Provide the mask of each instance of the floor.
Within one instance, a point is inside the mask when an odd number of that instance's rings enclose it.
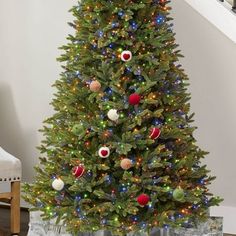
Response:
[[[10,220],[9,222],[10,217],[10,213],[9,209],[6,209],[0,208],[0,236],[10,236]],[[27,210],[25,210],[21,212],[21,231],[20,236],[27,236],[28,228],[29,215]],[[234,235],[224,234],[224,236],[232,236]]]
[[[0,208],[0,236],[7,236],[11,235],[10,232],[10,213],[9,209]],[[29,215],[27,210],[25,210],[21,212],[21,231],[20,236],[27,236],[28,229]]]

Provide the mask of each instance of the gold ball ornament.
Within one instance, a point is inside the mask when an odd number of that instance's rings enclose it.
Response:
[[[125,158],[121,161],[120,165],[122,169],[127,170],[131,168],[132,166],[132,161],[130,159],[126,158]]]
[[[99,81],[92,81],[90,84],[90,90],[93,92],[99,92],[101,88],[101,85]]]

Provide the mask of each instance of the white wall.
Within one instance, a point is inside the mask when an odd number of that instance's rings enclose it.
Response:
[[[236,217],[236,193],[235,184],[236,186],[236,173],[235,169],[236,161],[235,155],[236,141],[234,132],[236,132],[236,95],[235,91],[236,85],[235,75],[236,59],[236,44],[235,44],[195,11],[185,1],[177,0],[172,3],[173,6],[174,28],[177,34],[177,40],[185,57],[182,61],[184,67],[190,78],[192,97],[191,103],[192,109],[196,114],[195,118],[198,129],[195,135],[199,141],[199,145],[206,150],[210,151],[210,155],[207,157],[206,161],[213,174],[217,176],[217,180],[214,183],[211,188],[213,192],[223,197],[225,200],[222,205],[231,207],[230,213],[225,207],[211,211],[215,214],[225,216],[225,232],[232,233],[236,233],[236,227],[234,221]]]
[[[60,53],[57,48],[64,43],[67,33],[72,31],[66,23],[72,18],[67,11],[76,0],[1,0],[0,5],[0,109],[0,145],[21,159],[23,163],[23,180],[31,181],[34,174],[32,167],[37,163],[38,154],[35,148],[40,142],[40,136],[37,130],[42,127],[42,122],[51,112],[50,103],[53,91],[50,86],[58,77],[61,69],[55,59]],[[236,129],[236,114],[235,107],[236,97],[235,90],[236,82],[234,78],[236,55],[236,45],[197,13],[187,4],[182,0],[174,0],[173,4],[174,28],[177,33],[177,40],[181,45],[182,52],[185,56],[182,62],[191,79],[192,105],[192,110],[196,112],[196,123],[199,128],[196,133],[200,146],[211,152],[207,159],[208,166],[218,178],[211,187],[214,192],[225,198],[224,206],[236,206],[236,192],[235,188],[236,176],[235,168],[236,162],[235,153],[236,141],[234,133]]]
[[[47,116],[51,114],[51,107],[48,105],[51,100],[53,91],[51,87],[52,83],[57,79],[61,69],[59,63],[56,62],[56,57],[60,56],[60,52],[57,48],[65,43],[67,35],[71,29],[66,23],[71,19],[71,15],[67,12],[75,1],[69,0],[2,0],[0,3],[0,112],[0,145],[21,159],[23,163],[23,179],[29,182],[34,174],[32,167],[37,163],[38,152],[35,147],[40,143],[40,136],[37,130],[42,127],[42,122]]]

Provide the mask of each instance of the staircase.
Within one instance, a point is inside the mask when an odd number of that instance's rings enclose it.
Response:
[[[219,0],[222,2],[226,1],[227,2],[231,5],[232,5],[232,9],[236,14],[236,0]]]
[[[235,28],[236,22],[236,0],[186,0],[184,1],[188,4],[205,18],[226,36],[230,39],[235,43],[236,43],[236,26]],[[233,12],[234,10],[235,14]],[[233,11],[230,10],[232,9]]]
[[[233,5],[233,0],[225,0],[228,2],[232,5]]]

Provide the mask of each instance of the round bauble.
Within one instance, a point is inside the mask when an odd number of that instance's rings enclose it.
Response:
[[[177,188],[173,191],[173,198],[177,201],[183,202],[182,201],[184,200],[185,194],[183,189],[179,187]]]
[[[90,90],[93,92],[99,92],[101,88],[101,85],[99,81],[92,81],[90,84]]]
[[[131,168],[132,166],[132,161],[130,159],[126,158],[125,158],[121,161],[120,165],[122,169],[127,170]]]
[[[85,129],[83,125],[81,124],[75,124],[72,128],[72,133],[76,135],[79,135],[85,132]]]
[[[122,52],[121,55],[121,60],[125,62],[127,62],[131,60],[132,59],[132,55],[131,51],[126,50]]]
[[[110,153],[110,149],[107,147],[101,147],[98,152],[98,153],[101,158],[105,158],[109,157]]]
[[[107,114],[108,118],[113,121],[117,121],[119,119],[119,115],[117,110],[115,109],[110,109]]]
[[[73,171],[73,175],[77,178],[78,178],[82,177],[85,171],[85,167],[82,165],[78,165],[80,166],[75,166],[72,171]]]
[[[64,187],[65,184],[64,183],[61,179],[57,178],[58,179],[53,180],[52,185],[53,189],[55,189],[57,191],[61,191]]]
[[[135,93],[134,93],[130,95],[129,98],[129,104],[132,105],[138,105],[140,103],[141,97],[139,94]]]
[[[156,139],[159,138],[161,134],[161,130],[159,128],[155,127],[156,128],[152,128],[150,132],[150,136],[148,136],[152,139]]]
[[[137,197],[137,202],[142,206],[143,206],[147,205],[150,200],[150,197],[146,194],[142,194]]]

